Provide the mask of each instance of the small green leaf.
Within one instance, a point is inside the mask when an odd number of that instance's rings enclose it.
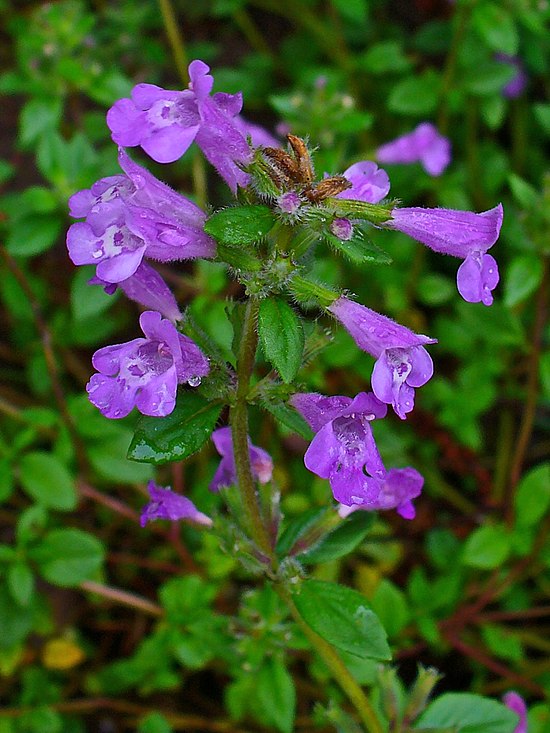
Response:
[[[277,542],[276,551],[281,557],[285,557],[292,549],[297,541],[318,524],[320,520],[327,512],[327,508],[312,508],[285,522],[283,530]]]
[[[419,720],[415,730],[446,727],[456,730],[460,733],[511,733],[518,722],[518,716],[502,704],[496,701],[475,694],[465,693],[446,693],[432,702]]]
[[[271,297],[261,301],[259,312],[259,336],[265,355],[277,370],[284,382],[289,383],[293,381],[301,365],[304,345],[304,335],[301,321],[292,308],[283,299]]]
[[[312,564],[330,561],[346,556],[360,545],[368,533],[374,521],[374,514],[362,511],[358,511],[353,514],[338,527],[327,535],[316,545],[296,557],[304,564]]]
[[[262,713],[268,722],[283,733],[292,733],[294,721],[296,704],[296,692],[292,676],[288,672],[283,662],[278,659],[272,658],[265,661],[258,674],[256,693],[258,697],[258,701],[262,709]]]
[[[375,262],[379,264],[390,264],[393,260],[385,251],[373,243],[362,228],[358,225],[354,225],[351,239],[347,240],[342,240],[329,232],[323,232],[323,238],[333,249],[342,254],[355,264],[361,264],[367,262]]]
[[[245,206],[228,208],[216,213],[206,221],[204,228],[206,232],[220,242],[230,245],[251,245],[266,236],[275,223],[273,212],[267,206],[259,205],[247,205]]]
[[[387,104],[389,110],[398,114],[420,116],[432,114],[437,106],[440,82],[440,77],[434,70],[428,70],[421,74],[406,78],[398,83],[390,93]]]
[[[33,561],[37,563],[40,573],[49,582],[64,587],[74,586],[91,577],[100,567],[104,558],[104,549],[102,543],[91,534],[77,529],[58,529],[49,532],[41,542],[29,551],[29,555]]]
[[[410,68],[411,64],[404,54],[402,46],[398,41],[385,41],[371,45],[366,53],[358,61],[361,67],[373,74],[382,74],[404,72]]]
[[[499,94],[504,86],[514,77],[514,70],[510,65],[504,64],[491,60],[479,64],[475,70],[475,74],[469,76],[464,79],[464,85],[465,89],[473,94],[481,96],[487,96]]]
[[[271,414],[279,422],[285,427],[308,441],[312,440],[314,434],[310,427],[298,412],[284,403],[271,401],[266,399],[261,401],[261,407]]]
[[[21,460],[19,468],[20,481],[25,491],[36,501],[43,506],[63,511],[69,511],[75,508],[77,501],[77,496],[72,476],[62,462],[54,456],[44,452],[32,452],[24,455]]]
[[[103,312],[114,304],[118,296],[119,291],[109,296],[100,285],[90,285],[88,281],[91,279],[96,269],[92,266],[80,266],[74,275],[71,287],[71,308],[74,319],[80,321],[96,316]]]
[[[44,132],[56,129],[61,118],[62,106],[61,98],[53,96],[49,99],[32,99],[25,104],[21,112],[20,119],[20,126],[19,139],[22,145],[27,148],[33,144]]]
[[[492,526],[484,526],[477,529],[471,534],[465,544],[462,560],[463,564],[472,567],[483,569],[490,569],[498,567],[508,557],[511,547],[511,535],[503,526],[497,525]]]
[[[57,239],[61,232],[63,224],[62,220],[55,214],[35,215],[22,218],[11,228],[6,240],[6,249],[13,255],[29,257],[41,253],[51,247]]]
[[[508,177],[508,181],[512,192],[516,200],[523,208],[530,209],[534,208],[539,203],[539,193],[533,186],[524,179],[514,173],[510,173]]]
[[[142,719],[137,729],[137,733],[172,733],[173,730],[164,716],[157,712],[151,712]]]
[[[8,588],[14,600],[21,606],[28,606],[32,596],[34,588],[34,576],[29,566],[22,562],[17,562],[9,567],[7,575]]]
[[[222,408],[221,404],[207,402],[203,397],[194,393],[186,393],[181,395],[173,412],[165,418],[141,417],[138,421],[135,433],[128,451],[128,458],[137,461],[151,463],[157,465],[186,458],[198,451],[206,442],[214,429]]]
[[[504,302],[508,307],[512,307],[531,296],[541,282],[543,271],[542,262],[540,258],[532,254],[522,254],[513,259],[507,271],[507,275],[505,279],[505,285]]]
[[[374,595],[371,599],[372,608],[379,617],[390,638],[395,637],[404,627],[408,622],[410,618],[410,614],[405,595],[396,585],[389,580],[384,578],[377,587]]]
[[[386,660],[391,659],[391,653],[387,643],[386,634],[377,616],[369,609],[367,601],[361,593],[341,585],[313,579],[302,582],[298,593],[292,596],[302,617],[317,634],[335,646],[359,657]]]
[[[519,38],[514,19],[508,10],[502,4],[483,2],[475,7],[472,14],[472,25],[491,50],[504,53],[513,56],[518,53]]]
[[[539,103],[532,106],[535,118],[542,129],[547,135],[550,135],[550,104],[546,103]]]
[[[550,463],[547,462],[532,469],[523,476],[517,487],[514,500],[517,525],[525,527],[536,525],[545,515],[550,505]]]
[[[11,649],[22,641],[32,628],[33,620],[32,608],[25,608],[15,601],[5,585],[0,585],[0,628],[2,632],[0,635],[0,650]]]

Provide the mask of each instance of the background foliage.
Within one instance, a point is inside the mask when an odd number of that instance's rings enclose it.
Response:
[[[408,423],[386,419],[376,437],[389,464],[415,465],[427,478],[414,523],[384,513],[371,522],[354,520],[304,557],[317,583],[338,579],[365,595],[387,631],[403,683],[412,683],[417,662],[435,665],[444,676],[437,689],[499,695],[512,687],[532,699],[530,731],[548,731],[550,567],[547,509],[550,503],[550,332],[547,325],[550,192],[548,141],[550,134],[550,12],[547,2],[335,0],[214,0],[173,2],[185,46],[174,59],[159,6],[154,0],[2,2],[1,41],[2,136],[0,143],[1,329],[0,450],[0,691],[8,704],[0,713],[0,733],[74,733],[82,731],[265,730],[354,729],[338,691],[271,589],[259,589],[213,535],[190,528],[153,525],[138,531],[137,517],[153,467],[125,458],[137,418],[109,422],[89,404],[84,393],[93,349],[135,337],[136,307],[86,285],[91,272],[71,266],[64,247],[68,195],[117,170],[116,153],[103,118],[107,108],[140,80],[179,89],[178,63],[200,57],[213,66],[217,90],[244,93],[246,118],[274,130],[282,122],[317,145],[316,170],[337,173],[356,160],[371,158],[377,146],[429,118],[453,141],[453,162],[443,176],[431,179],[419,166],[387,166],[393,190],[406,204],[484,210],[503,200],[506,220],[495,251],[503,277],[492,308],[460,302],[453,283],[456,266],[396,232],[383,233],[395,266],[357,267],[325,252],[315,274],[329,284],[348,287],[367,305],[438,339],[435,376],[422,390]],[[302,466],[305,442],[274,419],[253,413],[254,442],[273,453],[289,529],[327,507],[329,488]],[[163,272],[183,304],[229,359],[234,330],[225,298],[238,295],[220,264],[201,262]],[[305,389],[351,394],[367,386],[373,361],[339,330],[300,373]],[[160,482],[184,491],[208,514],[222,505],[207,489],[217,461],[208,449],[157,473]],[[226,205],[230,194],[192,150],[161,175],[201,204]],[[524,95],[509,101],[500,93],[514,72],[494,58],[497,52],[521,56],[529,79]],[[358,681],[368,685],[375,678],[377,662],[350,655],[344,659]],[[474,719],[468,732],[487,730]]]

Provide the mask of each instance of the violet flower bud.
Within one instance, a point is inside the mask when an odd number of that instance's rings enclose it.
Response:
[[[414,389],[425,384],[433,374],[433,363],[424,345],[438,342],[434,339],[423,335],[418,335],[390,319],[344,297],[339,297],[327,308],[342,324],[354,339],[359,347],[376,358],[371,381],[374,394],[382,403],[391,404],[396,414],[402,419],[414,408]]]
[[[134,406],[143,414],[158,417],[166,416],[174,410],[178,384],[186,383],[197,387],[202,377],[209,373],[208,360],[192,340],[178,332],[170,321],[162,318],[158,312],[146,311],[140,316],[140,322],[145,338],[138,338],[126,343],[101,348],[92,356],[92,363],[98,372],[92,376],[87,386],[90,401],[107,417],[115,419],[122,418],[129,414]]]
[[[242,94],[231,95],[220,93],[210,96],[214,78],[208,74],[209,68],[203,61],[195,60],[189,66],[190,83],[188,89],[181,91],[166,90],[151,84],[138,84],[132,89],[131,97],[118,100],[107,112],[107,122],[115,142],[125,147],[141,146],[156,162],[169,163],[181,158],[194,140],[234,193],[238,185],[247,186],[250,177],[237,165],[250,163],[252,155],[247,142],[234,119],[242,109]]]
[[[486,305],[491,305],[493,301],[492,291],[499,282],[498,266],[494,258],[486,253],[499,237],[503,216],[502,204],[479,214],[473,212],[439,208],[427,209],[418,207],[402,208],[397,207],[392,210],[392,218],[384,226],[400,231],[421,242],[435,251],[465,259],[457,274],[457,284],[460,295],[468,302],[482,302]]]
[[[234,486],[237,482],[237,478],[234,457],[232,436],[230,427],[223,427],[214,431],[211,436],[217,451],[222,457],[219,465],[209,487],[213,491],[219,491],[220,488]],[[250,462],[253,477],[263,485],[272,479],[273,463],[271,456],[263,449],[253,445],[248,438]]]
[[[451,159],[451,145],[449,139],[441,135],[432,123],[425,122],[420,124],[411,132],[395,139],[379,147],[376,152],[377,159],[384,164],[409,164],[420,162],[426,172],[432,176],[438,176],[442,174],[449,164]]]
[[[141,513],[140,523],[143,528],[149,521],[161,519],[174,521],[185,520],[197,524],[211,527],[213,523],[211,518],[199,511],[195,506],[191,500],[174,492],[168,487],[160,487],[154,481],[150,481],[147,486],[150,497],[150,502],[144,506]]]
[[[386,470],[377,448],[370,424],[373,420],[386,417],[387,407],[371,393],[361,392],[353,399],[345,396],[325,397],[317,393],[295,394],[290,401],[316,433],[304,457],[304,463],[308,469],[322,478],[328,479],[335,499],[347,507],[370,511],[396,508],[401,515],[407,518],[413,518],[415,513],[411,500],[420,494],[424,479],[412,468]]]
[[[518,724],[512,733],[527,733],[528,728],[527,723],[527,708],[524,700],[519,694],[513,691],[510,691],[504,695],[502,699],[506,707],[507,707],[519,716],[519,720]]]
[[[501,90],[502,96],[509,99],[513,99],[521,96],[524,91],[527,84],[528,77],[524,69],[522,60],[517,56],[511,55],[501,52],[495,54],[494,58],[499,62],[508,65],[514,69],[515,73],[512,79],[505,84]]]

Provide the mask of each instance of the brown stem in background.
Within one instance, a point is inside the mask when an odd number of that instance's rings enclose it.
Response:
[[[164,613],[163,609],[158,605],[142,597],[124,590],[101,584],[94,581],[82,581],[79,586],[82,590],[99,595],[103,598],[114,601],[115,603],[125,605],[144,612],[155,617],[162,617]]]
[[[55,399],[59,409],[61,417],[66,427],[72,442],[80,471],[84,471],[88,464],[85,448],[78,434],[72,417],[68,409],[64,392],[61,384],[59,370],[55,355],[52,336],[39,303],[26,276],[13,256],[8,253],[4,246],[0,244],[0,255],[16,279],[28,300],[32,310],[34,321],[40,337],[45,360]]]
[[[543,275],[537,293],[535,305],[535,319],[532,338],[532,349],[529,357],[526,399],[511,466],[509,483],[505,497],[505,504],[506,520],[509,526],[513,523],[513,492],[520,478],[527,451],[531,437],[537,408],[539,381],[539,366],[542,340],[548,312],[549,284],[549,262],[546,257],[543,261]]]

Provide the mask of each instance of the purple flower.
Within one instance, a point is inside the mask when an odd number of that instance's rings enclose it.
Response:
[[[183,91],[166,90],[151,84],[138,84],[132,89],[131,97],[118,100],[107,113],[107,122],[115,142],[125,147],[141,146],[156,162],[169,163],[180,158],[194,140],[234,192],[238,185],[247,186],[250,177],[237,165],[251,162],[251,151],[246,140],[234,118],[241,112],[243,96],[220,93],[210,96],[214,78],[208,74],[209,68],[203,61],[195,60],[189,66],[190,83],[188,89]]]
[[[384,164],[408,164],[420,162],[427,173],[432,176],[440,176],[449,164],[451,159],[451,145],[449,139],[441,135],[432,123],[425,122],[420,124],[411,132],[381,146],[376,152],[377,159]]]
[[[145,505],[141,512],[140,523],[143,528],[150,521],[161,519],[176,521],[181,520],[186,520],[198,524],[210,527],[212,524],[212,519],[198,510],[190,499],[175,493],[168,487],[160,487],[154,481],[150,481],[147,486],[151,501]]]
[[[232,436],[230,427],[223,427],[214,431],[211,437],[218,452],[222,458],[211,483],[209,487],[212,491],[217,491],[221,488],[231,486],[237,483],[236,469],[234,460]],[[250,461],[253,477],[263,485],[271,480],[273,469],[273,462],[271,457],[265,450],[253,445],[248,439]]]
[[[518,693],[511,691],[504,695],[502,699],[506,707],[507,707],[519,716],[519,722],[518,724],[512,733],[527,733],[528,728],[527,725],[527,707],[522,697]]]
[[[498,266],[494,258],[486,253],[499,237],[503,216],[502,204],[479,214],[473,212],[439,208],[429,209],[416,207],[410,208],[393,208],[392,217],[384,226],[400,231],[423,243],[435,251],[465,259],[457,274],[457,284],[460,295],[468,302],[482,302],[486,305],[491,305],[493,301],[492,291],[499,282]]]
[[[125,280],[114,284],[103,281],[96,276],[87,281],[93,285],[102,285],[107,294],[112,295],[119,287],[127,297],[148,309],[157,311],[170,320],[175,322],[181,319],[182,315],[173,294],[159,273],[153,268],[143,261],[138,267],[134,274]]]
[[[414,408],[414,389],[423,385],[430,379],[433,373],[433,364],[430,356],[424,347],[425,344],[436,343],[436,340],[423,335],[418,335],[388,318],[344,297],[339,297],[327,308],[345,327],[361,349],[375,357],[376,361],[372,376],[372,387],[375,395],[382,402],[391,405],[398,416],[402,419]]]
[[[146,311],[140,316],[140,325],[145,336],[126,343],[105,347],[96,351],[92,358],[93,367],[99,372],[92,376],[87,386],[90,401],[108,418],[124,418],[135,406],[142,414],[159,417],[169,415],[175,407],[177,385],[183,383],[198,387],[201,378],[209,373],[208,360],[192,340],[178,332],[170,321],[162,318],[158,312]]]
[[[424,479],[420,473],[410,466],[402,469],[391,468],[382,479],[373,478],[373,482],[378,482],[377,508],[382,510],[395,508],[403,518],[410,520],[415,519],[416,513],[412,500],[420,495],[424,484]],[[349,506],[341,504],[338,510],[341,517],[346,517],[351,513],[357,510],[370,510],[370,506],[363,504],[356,504]]]
[[[522,61],[519,57],[500,52],[495,54],[495,60],[501,63],[506,64],[511,67],[515,72],[514,77],[504,85],[501,91],[504,98],[512,99],[521,96],[527,84],[528,78],[523,65]]]
[[[86,221],[73,224],[66,235],[69,255],[74,264],[97,264],[96,276],[105,282],[118,283],[133,275],[145,257],[162,261],[170,261],[200,257],[212,257],[215,253],[215,243],[203,230],[206,215],[196,205],[161,182],[145,169],[133,162],[121,148],[119,152],[119,162],[126,175],[115,176],[99,180],[90,189],[78,192],[69,199],[71,216],[86,217]]]
[[[370,423],[377,418],[384,418],[388,408],[371,393],[361,392],[353,399],[345,396],[326,397],[314,393],[294,395],[290,402],[302,415],[316,433],[304,457],[304,463],[309,470],[322,478],[328,479],[335,499],[345,506],[373,511],[395,508],[405,518],[414,518],[414,509],[411,500],[420,494],[423,478],[413,468],[386,470],[375,443]]]
[[[352,183],[352,187],[337,194],[336,198],[359,200],[372,204],[376,204],[386,196],[390,189],[390,183],[388,175],[383,169],[379,169],[375,162],[369,161],[361,161],[350,166],[342,175]]]

